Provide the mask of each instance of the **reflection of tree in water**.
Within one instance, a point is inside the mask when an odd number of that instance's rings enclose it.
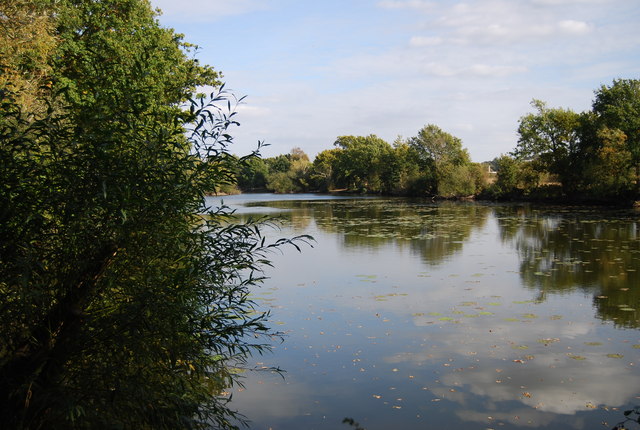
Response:
[[[298,201],[288,201],[268,201],[257,204],[253,203],[246,205],[247,208],[256,207],[262,208],[256,210],[256,214],[246,213],[239,214],[239,219],[245,221],[249,219],[261,218],[266,216],[273,219],[276,224],[282,223],[292,228],[295,232],[308,233],[309,228],[313,220],[313,209],[306,204],[312,202]],[[283,211],[272,214],[263,212],[262,206],[267,206],[271,208],[283,209]]]
[[[429,264],[437,264],[447,257],[462,249],[464,241],[468,240],[473,230],[481,228],[486,222],[490,209],[485,206],[474,204],[427,204],[416,201],[399,199],[367,199],[363,200],[340,200],[306,203],[313,206],[315,221],[319,228],[328,232],[340,234],[346,248],[375,248],[390,245],[394,245],[401,249],[407,248],[420,255]]]
[[[539,291],[539,299],[544,300],[546,293],[561,293],[579,289],[593,295],[594,304],[602,320],[612,320],[617,325],[628,327],[640,327],[638,307],[640,307],[640,224],[635,213],[617,211],[604,211],[581,209],[561,211],[555,210],[536,210],[531,207],[496,207],[496,214],[500,227],[502,240],[513,244],[519,254],[521,263],[520,269],[524,284],[528,287]]]

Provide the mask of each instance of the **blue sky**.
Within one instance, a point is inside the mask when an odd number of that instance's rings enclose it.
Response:
[[[185,40],[200,45],[199,59],[222,72],[227,86],[238,96],[248,96],[239,110],[240,127],[233,130],[235,141],[233,152],[241,155],[253,150],[259,140],[271,145],[261,151],[266,157],[289,152],[294,147],[299,147],[312,157],[323,150],[332,148],[337,136],[374,134],[392,143],[397,136],[412,137],[426,124],[435,124],[461,139],[475,161],[485,161],[512,150],[516,146],[518,118],[531,111],[530,101],[536,97],[551,105],[581,111],[590,109],[594,90],[619,78],[640,78],[640,0],[341,0],[308,1],[304,0],[150,0],[154,6],[164,10],[159,22],[185,34]]]

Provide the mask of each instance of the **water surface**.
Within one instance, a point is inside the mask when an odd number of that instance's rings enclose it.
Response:
[[[272,254],[274,267],[266,272],[270,278],[254,295],[259,304],[271,312],[271,327],[285,333],[284,343],[274,343],[273,354],[253,358],[256,367],[279,367],[285,370],[284,377],[268,372],[245,372],[244,387],[233,389],[233,405],[251,420],[253,429],[349,429],[341,420],[349,416],[367,429],[513,429],[536,428],[559,429],[608,429],[624,419],[623,411],[640,404],[640,225],[637,213],[629,211],[472,203],[438,204],[417,200],[378,198],[359,199],[309,195],[245,195],[225,197],[225,203],[238,208],[239,216],[273,215],[283,218],[282,230],[267,232],[273,238],[310,234],[316,238],[315,247]]]

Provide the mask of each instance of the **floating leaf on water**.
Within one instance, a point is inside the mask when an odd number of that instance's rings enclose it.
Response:
[[[607,357],[612,358],[620,359],[624,357],[624,355],[622,354],[613,353],[611,354],[607,354]]]
[[[520,320],[516,318],[504,318],[503,320],[507,322],[519,322]]]
[[[429,312],[428,315],[431,316],[441,316],[442,314],[438,312]]]
[[[603,344],[600,342],[584,342],[585,345],[590,346],[599,346]]]
[[[487,305],[492,306],[501,306],[502,304],[498,302],[489,302],[491,303],[487,303]]]
[[[454,319],[451,317],[442,317],[438,319],[441,321],[451,321]]]
[[[463,302],[459,305],[462,306],[476,306],[477,304],[477,302],[469,301],[465,301],[467,302]]]
[[[640,344],[635,344],[631,346],[633,347],[632,348],[636,349],[640,349]]]
[[[487,316],[490,315],[494,315],[494,313],[486,311],[482,311],[477,314],[479,315]]]
[[[561,340],[558,338],[543,338],[541,339],[537,339],[537,342],[540,343],[547,345],[548,344],[558,342]]]
[[[562,316],[560,315],[554,315],[550,316],[550,319],[553,320],[558,320],[562,319]]]
[[[529,347],[525,345],[514,345],[513,344],[512,349],[525,350],[529,349]]]
[[[451,312],[454,314],[460,315],[464,315],[464,312],[462,311],[455,310]]]
[[[539,317],[535,314],[531,313],[527,313],[522,315],[523,318],[531,319],[535,319]]]
[[[471,318],[479,317],[481,315],[477,314],[465,314],[464,317]]]
[[[421,312],[417,312],[419,313],[413,313],[412,316],[416,317],[420,316],[424,316],[425,314]]]
[[[586,357],[585,357],[578,355],[571,354],[567,354],[568,357],[574,360],[583,361],[581,360],[586,360]]]
[[[535,300],[526,300],[524,301],[514,301],[511,303],[518,304],[526,304],[535,303]]]

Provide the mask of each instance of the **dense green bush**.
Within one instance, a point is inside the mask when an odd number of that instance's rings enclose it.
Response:
[[[264,243],[258,224],[237,224],[226,209],[206,209],[205,195],[233,182],[239,159],[228,155],[229,128],[236,124],[232,98],[222,90],[202,99],[187,101],[197,85],[219,85],[216,72],[192,59],[180,36],[158,24],[148,2],[141,0],[71,0],[27,2],[10,0],[14,16],[40,17],[49,24],[40,36],[29,39],[36,51],[41,35],[47,47],[35,63],[21,64],[6,56],[0,90],[0,420],[5,428],[29,429],[106,428],[167,428],[234,427],[236,415],[220,392],[236,380],[234,368],[243,365],[250,353],[263,351],[271,334],[264,324],[264,313],[256,313],[247,294],[259,282],[269,246]],[[3,37],[0,45],[6,53],[25,40]]]

